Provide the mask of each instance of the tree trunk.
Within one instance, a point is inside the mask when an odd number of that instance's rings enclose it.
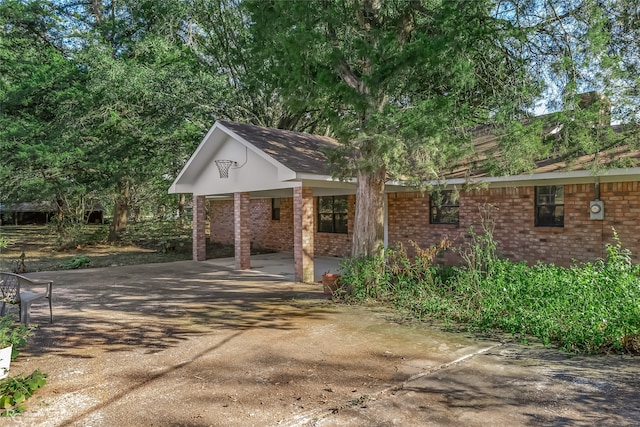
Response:
[[[353,239],[352,254],[353,257],[377,257],[383,255],[384,245],[384,193],[386,173],[386,169],[383,166],[374,172],[368,172],[358,171],[356,197],[356,208]]]
[[[119,241],[121,237],[121,233],[126,230],[128,214],[129,200],[129,187],[128,182],[118,185],[119,194],[115,196],[114,204],[113,219],[110,226],[108,241],[113,242]]]
[[[61,236],[65,234],[66,230],[65,226],[64,221],[65,212],[66,208],[64,200],[61,196],[56,196],[56,211],[55,215],[56,219],[56,225],[57,233]]]
[[[180,193],[182,194],[179,194],[178,209],[178,217],[182,223],[183,220],[184,222],[184,214],[186,203],[186,196],[184,193]]]

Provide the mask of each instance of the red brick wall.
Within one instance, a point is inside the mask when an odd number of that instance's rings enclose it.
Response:
[[[272,203],[270,198],[267,199],[252,199],[250,203],[251,227],[251,243],[253,247],[270,249],[278,251],[293,251],[293,198],[282,198],[280,206],[280,220],[272,220]],[[234,238],[233,201],[210,201],[210,241],[228,244],[234,244]]]
[[[252,199],[250,208],[251,216],[251,241],[253,246],[287,252],[293,252],[293,198],[281,198],[280,207],[280,220],[271,220],[271,199]],[[355,215],[355,196],[351,195],[348,199],[348,218],[349,234],[327,233],[314,233],[314,251],[317,256],[330,256],[343,257],[351,254],[352,226]],[[210,201],[210,241],[228,244],[234,244],[233,201]],[[314,209],[317,213],[317,197],[314,201]]]
[[[622,246],[631,250],[635,261],[640,260],[640,183],[636,181],[632,182],[606,183],[600,185],[600,198],[605,202],[604,215],[605,219],[602,223],[603,243],[611,243],[611,238],[613,233],[612,226],[618,234],[621,240]]]
[[[235,269],[249,269],[251,256],[251,230],[250,209],[251,205],[250,200],[250,196],[248,192],[234,193],[234,212],[235,262]]]
[[[491,215],[495,220],[494,236],[499,245],[499,252],[512,259],[534,262],[538,260],[568,266],[573,260],[582,261],[589,261],[603,256],[604,244],[610,241],[611,231],[606,221],[590,220],[589,215],[589,202],[595,198],[594,184],[571,184],[564,186],[565,206],[564,227],[535,227],[534,221],[535,187],[503,188],[470,192],[465,199],[465,208],[466,220],[468,224],[480,224],[480,207],[487,202],[496,207]],[[605,194],[601,194],[601,199],[605,200],[605,216],[610,216],[606,208],[607,202]]]
[[[564,186],[565,204],[565,227],[535,227],[534,222],[535,186],[471,190],[460,194],[460,225],[429,224],[429,196],[418,192],[406,193],[393,193],[388,195],[388,231],[390,247],[399,241],[409,247],[412,239],[422,247],[438,243],[445,235],[458,246],[464,247],[469,226],[481,232],[481,208],[486,204],[492,204],[490,216],[495,222],[494,234],[500,253],[512,259],[519,260],[552,262],[561,265],[569,265],[573,260],[588,261],[604,256],[604,246],[612,241],[612,226],[618,232],[624,247],[630,249],[637,260],[640,253],[640,184],[636,182],[604,183],[600,185],[600,198],[605,204],[605,221],[589,220],[589,202],[595,199],[594,184],[572,184]],[[293,251],[293,237],[292,198],[282,198],[281,203],[281,221],[271,221],[271,199],[255,199],[251,201],[251,223],[253,245],[288,252]],[[349,234],[314,233],[314,250],[316,256],[349,256],[351,252],[352,228],[355,215],[355,196],[349,196]],[[233,202],[216,201],[211,203],[211,240],[233,243]],[[448,254],[446,259],[452,263],[458,257]]]
[[[312,187],[301,186],[293,189],[293,219],[295,280],[310,283],[314,281],[315,271],[313,262],[315,249],[314,242],[314,235],[315,221],[314,217],[315,207]]]
[[[210,241],[219,243],[230,244],[234,244],[234,218],[233,214],[234,208],[234,200],[228,200],[220,201],[212,200],[209,204],[210,237]],[[251,203],[253,204],[253,199]]]
[[[418,192],[410,192],[406,193],[394,193],[388,194],[388,233],[389,247],[393,248],[399,243],[405,246],[409,254],[413,255],[411,240],[423,248],[433,245],[437,245],[442,239],[446,238],[458,245],[462,241],[466,230],[459,225],[451,224],[439,224],[435,225],[429,224],[429,195]],[[446,256],[450,263],[458,259],[449,252]]]
[[[636,258],[640,251],[640,186],[637,182],[600,184],[600,198],[605,203],[605,221],[589,219],[589,202],[595,199],[594,184],[572,184],[564,186],[565,206],[564,227],[535,227],[534,220],[535,186],[482,189],[460,193],[460,225],[429,224],[429,196],[418,193],[389,194],[389,241],[407,244],[413,239],[422,247],[437,243],[444,235],[455,240],[456,245],[464,247],[470,225],[477,233],[482,231],[481,213],[484,206],[491,205],[489,217],[494,221],[494,237],[498,244],[498,251],[504,256],[517,260],[552,262],[561,265],[569,265],[574,261],[591,261],[604,255],[605,244],[612,243],[612,225],[622,239],[623,246],[631,250]]]
[[[289,252],[293,252],[293,198],[280,198],[280,220],[272,220],[272,199],[268,199],[256,199],[252,200],[251,213],[251,220],[252,240],[254,247],[266,248],[278,251]]]
[[[206,225],[206,200],[204,196],[194,195],[193,198],[193,222],[192,226],[193,238],[193,248],[192,246],[193,259],[197,261],[204,261],[206,258],[206,237],[205,233]]]

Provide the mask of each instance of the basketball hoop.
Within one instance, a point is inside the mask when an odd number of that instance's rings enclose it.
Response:
[[[231,166],[237,164],[235,161],[229,160],[215,160],[215,162],[218,168],[220,178],[228,178],[228,172]]]

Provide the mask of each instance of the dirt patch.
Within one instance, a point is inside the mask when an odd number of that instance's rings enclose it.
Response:
[[[52,227],[42,226],[1,226],[0,235],[11,243],[6,249],[0,249],[0,271],[34,272],[64,270],[82,268],[94,268],[168,262],[192,259],[192,243],[189,229],[170,227],[132,226],[120,244],[108,244],[103,241],[107,233],[107,225],[89,225],[84,228],[86,234],[79,240],[91,242],[60,250],[57,243],[58,239]],[[207,242],[207,259],[234,257],[234,246],[211,242]],[[252,255],[271,252],[260,248],[252,248]]]

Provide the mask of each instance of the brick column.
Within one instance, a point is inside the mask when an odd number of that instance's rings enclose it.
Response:
[[[234,193],[234,228],[235,250],[235,268],[239,270],[250,269],[250,240],[251,236],[250,221],[250,202],[249,193],[245,192]]]
[[[206,217],[206,211],[205,207],[206,203],[205,196],[202,196],[193,194],[193,219],[192,223],[193,239],[193,260],[198,261],[202,261],[206,260],[206,237],[205,233]]]
[[[313,192],[311,188],[307,187],[295,187],[293,190],[293,197],[294,213],[293,217],[294,225],[294,247],[295,277],[296,281],[311,283],[314,281],[314,213]]]

